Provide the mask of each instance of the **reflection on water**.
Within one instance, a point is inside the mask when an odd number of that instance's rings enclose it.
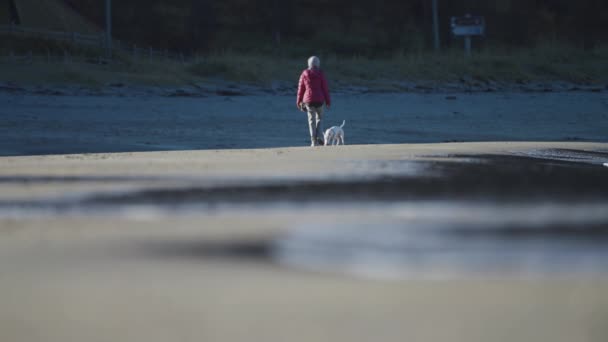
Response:
[[[606,152],[547,149],[530,151],[513,156],[454,156],[467,163],[439,163],[430,168],[442,175],[423,188],[432,189],[434,199],[445,198],[424,204],[418,202],[404,203],[398,210],[401,218],[392,222],[367,222],[328,224],[321,223],[298,225],[274,242],[274,256],[280,263],[294,267],[316,271],[348,273],[375,277],[448,276],[455,274],[600,274],[608,273],[608,173],[601,167],[608,158]]]
[[[483,273],[550,274],[604,273],[608,271],[608,202],[601,204],[583,204],[579,205],[527,203],[502,207],[480,203],[459,204],[451,203],[403,204],[399,210],[402,214],[402,219],[387,223],[378,222],[298,225],[275,241],[274,255],[280,263],[302,269],[346,273],[377,277],[428,276],[449,276],[456,273]]]

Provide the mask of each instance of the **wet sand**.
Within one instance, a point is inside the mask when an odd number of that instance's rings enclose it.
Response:
[[[464,234],[485,234],[469,224],[506,228],[496,234],[522,237],[518,227],[547,242],[582,237],[605,250],[608,169],[602,166],[608,144],[576,142],[495,142],[397,145],[360,145],[332,148],[292,148],[55,155],[0,158],[0,339],[10,341],[149,341],[302,341],[321,340],[367,341],[371,340],[536,341],[605,341],[608,336],[608,278],[602,265],[592,264],[588,270],[543,273],[544,265],[528,269],[495,269],[471,273],[433,267],[399,278],[348,270],[339,262],[326,269],[307,267],[276,257],[272,244],[293,232],[320,227],[327,230],[358,225],[382,234],[394,223],[466,223]],[[339,240],[330,240],[329,248],[342,248]]]

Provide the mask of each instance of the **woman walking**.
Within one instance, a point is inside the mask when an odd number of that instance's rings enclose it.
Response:
[[[297,106],[302,111],[306,111],[308,115],[309,128],[311,141],[311,146],[323,145],[323,132],[322,128],[323,108],[324,103],[329,110],[331,103],[329,92],[326,79],[320,68],[320,61],[318,57],[313,56],[308,59],[308,69],[304,70],[300,76],[297,95]]]

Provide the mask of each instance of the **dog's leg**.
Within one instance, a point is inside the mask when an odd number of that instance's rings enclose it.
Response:
[[[329,145],[333,145],[335,140],[335,135],[333,131],[331,131],[329,135],[328,133],[328,137]]]
[[[341,143],[343,145],[345,145],[344,139],[344,135],[343,133],[340,137]]]

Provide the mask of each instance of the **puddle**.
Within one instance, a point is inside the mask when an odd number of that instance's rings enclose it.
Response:
[[[219,259],[258,261],[267,262],[271,260],[272,246],[271,240],[239,241],[226,242],[216,241],[190,241],[171,241],[147,243],[141,243],[136,246],[140,253],[148,257],[168,259],[200,260]],[[128,247],[133,249],[133,246]]]
[[[502,211],[498,208],[479,204],[472,204],[467,207],[443,205],[445,211],[440,220],[428,215],[417,216],[397,222],[297,225],[274,242],[273,256],[280,264],[297,269],[312,271],[355,275],[375,278],[446,277],[469,275],[555,275],[608,274],[608,203],[602,205],[578,206],[573,208],[566,205],[525,205]],[[463,217],[462,209],[469,213]]]
[[[600,165],[608,164],[608,152],[598,151],[587,151],[567,149],[539,149],[519,153],[517,154],[533,158],[551,160]]]
[[[418,201],[406,203],[379,204],[373,209],[378,215],[373,219],[357,216],[357,209],[350,207],[324,207],[325,212],[336,211],[336,217],[319,221],[314,219],[318,210],[305,209],[306,222],[289,226],[281,233],[254,240],[207,241],[198,239],[155,241],[136,246],[147,257],[191,261],[221,260],[272,264],[296,271],[305,271],[366,277],[377,279],[427,278],[449,278],[473,276],[512,275],[525,277],[534,276],[549,276],[608,275],[608,200],[601,203],[553,203],[521,202],[499,205],[482,202],[427,201],[422,203]]]
[[[434,202],[402,203],[376,207],[382,214],[373,219],[357,217],[352,209],[346,210],[334,209],[341,214],[332,219],[315,222],[314,211],[306,211],[307,222],[286,227],[282,233],[249,239],[207,240],[194,238],[155,240],[128,246],[128,250],[148,258],[189,262],[223,261],[267,264],[292,270],[380,279],[448,279],[475,276],[519,276],[524,277],[567,276],[608,276],[608,202],[571,204],[549,203],[521,203],[501,206],[476,202]]]

